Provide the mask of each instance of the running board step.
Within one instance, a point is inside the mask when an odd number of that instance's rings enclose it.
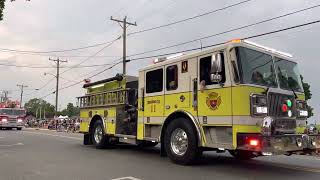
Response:
[[[116,134],[115,137],[119,137],[119,142],[123,143],[136,145],[137,143],[136,136],[130,135]]]

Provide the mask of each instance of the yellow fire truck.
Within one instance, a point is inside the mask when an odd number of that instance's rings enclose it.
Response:
[[[86,95],[78,98],[81,120],[80,132],[84,133],[84,145],[94,144],[98,148],[106,147],[120,143],[126,143],[144,146],[154,146],[161,143],[161,155],[167,156],[174,162],[180,164],[189,164],[193,162],[206,150],[215,150],[219,152],[229,151],[234,157],[242,159],[249,159],[257,156],[287,154],[285,155],[311,153],[320,148],[320,135],[306,133],[306,119],[308,115],[303,88],[297,66],[290,54],[285,53],[244,40],[234,40],[221,45],[196,53],[185,55],[177,55],[169,57],[156,59],[153,64],[141,69],[138,77],[118,75],[101,81],[85,84],[84,87],[87,91]]]

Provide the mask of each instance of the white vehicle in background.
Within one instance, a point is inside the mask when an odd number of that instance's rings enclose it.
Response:
[[[26,114],[26,110],[21,108],[0,108],[0,129],[11,129],[16,128],[17,130],[21,130],[24,125],[25,121]]]

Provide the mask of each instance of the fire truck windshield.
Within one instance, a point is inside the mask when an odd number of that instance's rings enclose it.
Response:
[[[19,116],[24,116],[25,114],[25,110],[19,109],[11,109],[8,108],[4,109],[0,109],[0,115],[4,115]]]
[[[292,90],[302,92],[303,88],[302,89],[302,84],[299,71],[298,72],[297,64],[293,62],[292,62],[279,58],[276,57],[275,60],[275,65],[278,76],[279,82],[282,89]]]
[[[241,83],[246,84],[255,84],[270,87],[277,87],[278,85],[276,79],[277,77],[281,89],[290,90],[301,92],[303,92],[303,90],[299,72],[296,63],[281,58],[275,57],[274,58],[270,55],[265,53],[250,49],[242,47],[237,47],[236,50],[237,59],[239,67]]]
[[[274,69],[272,56],[261,52],[246,48],[242,47],[238,47],[237,46],[236,51],[241,78],[242,83],[247,84],[255,84],[270,87],[276,87],[277,85],[276,81],[276,77]]]

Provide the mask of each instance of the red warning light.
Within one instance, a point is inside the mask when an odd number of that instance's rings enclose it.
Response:
[[[255,139],[250,139],[249,141],[249,145],[252,146],[259,146],[259,140]]]
[[[281,108],[282,110],[282,112],[287,112],[288,110],[288,106],[285,104],[283,104]]]

